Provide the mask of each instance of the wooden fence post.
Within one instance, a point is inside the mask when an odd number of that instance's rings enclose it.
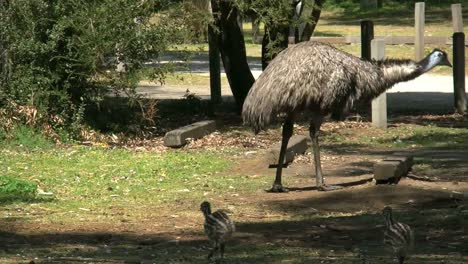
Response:
[[[465,114],[467,107],[467,103],[465,87],[465,34],[462,32],[456,32],[453,36],[453,70],[454,90],[455,106],[457,113],[461,114]]]
[[[374,40],[374,25],[372,21],[368,20],[362,20],[361,23],[361,58],[365,59],[366,60],[371,60],[371,42],[373,38]]]
[[[220,57],[220,53],[219,48],[218,37],[219,33],[216,32],[213,25],[208,25],[208,33],[209,55],[209,59],[210,81],[210,95],[212,104],[217,104],[221,103],[222,99],[221,92],[221,80]],[[212,1],[208,1],[209,12],[212,13],[211,2]]]
[[[372,101],[372,126],[379,128],[387,128],[387,100],[386,91]],[[379,60],[383,59],[385,56],[385,41],[382,39],[373,39],[371,46],[372,56],[371,54],[372,59]]]
[[[424,38],[425,16],[425,3],[423,2],[417,2],[415,5],[415,57],[417,61],[422,60],[424,57]]]
[[[462,5],[460,4],[452,4],[451,7],[452,12],[453,30],[455,32],[464,32],[463,24],[462,9]]]

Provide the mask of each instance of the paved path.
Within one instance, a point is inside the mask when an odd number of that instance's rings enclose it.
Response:
[[[408,111],[442,113],[448,113],[453,112],[453,76],[436,75],[426,74],[414,80],[407,82],[398,84],[388,91],[388,108],[390,112]],[[152,98],[165,99],[182,99],[187,90],[204,99],[210,98],[210,90],[208,86],[162,86],[156,85],[143,81],[137,89],[137,92]],[[194,74],[204,75],[208,76],[209,65],[204,56],[193,58],[189,66],[189,70]],[[261,73],[261,64],[258,58],[249,58],[249,64],[252,70],[254,77],[257,78]],[[232,93],[229,86],[222,86],[222,96],[229,100],[232,100]]]

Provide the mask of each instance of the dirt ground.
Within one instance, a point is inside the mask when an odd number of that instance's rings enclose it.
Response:
[[[382,244],[383,223],[380,212],[384,206],[391,205],[395,209],[397,217],[415,228],[417,251],[411,263],[466,263],[468,254],[466,229],[468,225],[468,204],[451,198],[451,190],[468,191],[468,182],[428,182],[405,178],[397,185],[376,185],[372,182],[368,164],[355,155],[344,155],[334,160],[324,162],[327,182],[347,185],[344,190],[329,192],[319,192],[313,189],[312,167],[305,162],[297,162],[285,169],[285,181],[292,191],[286,194],[274,194],[260,190],[246,196],[225,196],[216,202],[216,206],[231,209],[238,231],[228,247],[228,257],[224,263],[315,263],[361,263],[359,252],[370,263],[392,263]],[[16,254],[18,263],[28,263],[31,259],[36,263],[208,263],[204,258],[209,247],[202,232],[202,220],[197,208],[186,208],[192,204],[175,204],[173,208],[154,208],[145,219],[102,225],[82,222],[73,226],[36,226],[32,223],[14,222],[0,234],[7,255]],[[263,160],[249,159],[239,160],[232,173],[254,177],[265,177],[265,181],[271,182],[275,170],[265,168]],[[295,257],[288,254],[280,255],[268,254],[268,248],[278,248],[302,249],[306,251],[314,250],[314,257],[310,255]],[[260,252],[261,259],[255,259],[255,254],[243,256],[242,252],[252,250]]]
[[[416,245],[413,256],[407,263],[468,263],[468,204],[466,200],[454,199],[452,191],[468,191],[467,151],[458,150],[451,157],[458,157],[458,165],[462,166],[464,172],[450,173],[450,169],[434,181],[421,180],[426,176],[412,173],[410,178],[404,178],[396,185],[376,185],[372,180],[372,163],[395,150],[370,150],[365,153],[354,151],[326,151],[321,155],[326,183],[345,185],[343,190],[328,192],[320,192],[315,189],[314,172],[309,153],[299,157],[283,171],[284,182],[291,192],[278,194],[258,190],[247,194],[219,196],[213,205],[217,208],[226,208],[232,211],[232,217],[236,223],[237,232],[227,247],[227,257],[223,263],[394,263],[387,248],[382,244],[384,223],[381,214],[382,207],[389,205],[394,208],[396,218],[412,226],[416,235]],[[33,222],[13,219],[0,229],[0,263],[210,263],[205,258],[210,247],[203,233],[202,216],[198,209],[199,201],[181,201],[170,206],[149,206],[144,217],[137,218],[125,214],[120,221],[102,224],[79,220],[73,225],[38,225]],[[278,133],[259,135],[250,147],[252,151],[234,158],[235,165],[228,172],[241,177],[262,178],[268,187],[273,180],[275,169],[267,167],[261,155],[254,151],[265,148],[278,140]],[[426,150],[415,154],[436,157],[439,153],[444,158],[454,151]],[[197,148],[201,141],[193,144],[190,148]],[[240,144],[232,137],[233,144]],[[216,140],[217,134],[211,139]]]

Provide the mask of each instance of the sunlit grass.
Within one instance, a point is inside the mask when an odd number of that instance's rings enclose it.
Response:
[[[1,149],[0,154],[0,168],[2,176],[21,181],[33,182],[46,193],[51,193],[53,199],[43,206],[51,210],[59,212],[104,213],[113,207],[124,208],[131,211],[142,206],[163,206],[176,200],[191,200],[200,201],[207,195],[215,195],[229,191],[236,192],[250,190],[258,185],[250,182],[250,188],[239,190],[249,179],[244,177],[221,172],[230,166],[229,155],[225,157],[216,152],[204,151],[169,151],[164,153],[138,152],[122,149],[113,149],[94,147],[71,146],[64,148],[59,147],[44,151],[37,150],[29,151],[15,148]],[[60,221],[74,221],[60,215]],[[52,219],[56,219],[55,215],[47,215]],[[27,205],[20,201],[15,204]]]
[[[406,149],[428,147],[459,147],[468,146],[468,130],[461,128],[454,128],[433,126],[407,125],[397,125],[386,129],[380,129],[371,127],[367,128],[365,133],[361,132],[362,128],[345,128],[338,131],[325,133],[321,142],[331,147],[336,146],[357,146],[369,148],[383,148]]]

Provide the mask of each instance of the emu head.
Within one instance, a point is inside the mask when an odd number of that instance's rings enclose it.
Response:
[[[209,202],[205,201],[200,205],[200,210],[202,211],[204,215],[208,215],[211,214],[211,206]]]
[[[435,67],[436,66],[447,66],[452,67],[451,63],[449,62],[447,53],[443,51],[438,49],[434,49],[426,58],[421,61],[423,68],[427,71]]]

